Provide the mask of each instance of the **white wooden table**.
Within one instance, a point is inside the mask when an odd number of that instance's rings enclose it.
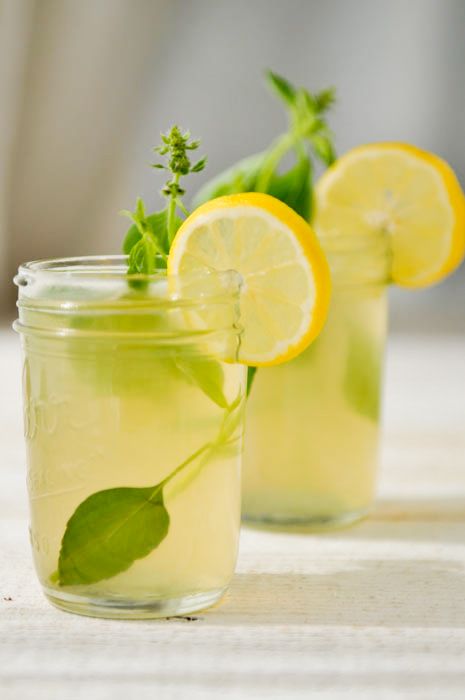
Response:
[[[69,700],[197,698],[320,698],[368,700],[395,698],[443,700],[465,698],[465,338],[425,339],[393,338],[389,345],[383,462],[378,505],[371,519],[345,531],[315,536],[265,533],[244,529],[237,573],[227,599],[215,609],[195,615],[193,619],[129,622],[88,619],[59,612],[46,603],[35,580],[29,550],[19,396],[19,355],[17,339],[7,331],[0,335],[0,439],[0,697],[4,700]]]

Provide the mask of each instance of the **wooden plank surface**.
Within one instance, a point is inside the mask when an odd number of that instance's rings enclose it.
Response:
[[[0,335],[0,445],[0,696],[2,700],[105,699],[290,698],[370,699],[401,698],[424,700],[463,699],[465,695],[465,338],[394,338],[390,341],[385,402],[385,431],[379,500],[372,518],[348,530],[322,535],[272,534],[243,529],[237,574],[226,600],[214,609],[195,615],[193,620],[177,619],[142,622],[123,622],[88,619],[59,612],[46,603],[35,580],[29,551],[19,395],[20,362],[17,338],[7,331]]]

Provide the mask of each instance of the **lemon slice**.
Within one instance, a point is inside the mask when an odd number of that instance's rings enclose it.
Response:
[[[354,148],[336,161],[321,177],[316,188],[316,208],[315,229],[321,237],[336,233],[353,235],[383,231],[390,236],[392,256],[392,281],[406,287],[423,287],[440,281],[460,264],[465,254],[465,198],[456,177],[450,167],[437,156],[406,144],[398,143],[377,143]]]
[[[175,236],[168,259],[168,274],[183,274],[206,269],[223,270],[236,270],[242,277],[240,302],[242,333],[238,359],[242,363],[256,366],[273,365],[286,361],[297,355],[317,336],[324,324],[329,303],[330,281],[328,265],[315,235],[310,226],[288,206],[268,195],[256,193],[245,193],[217,198],[199,207],[186,219]]]

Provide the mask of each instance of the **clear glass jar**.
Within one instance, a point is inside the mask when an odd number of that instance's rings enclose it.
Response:
[[[389,266],[387,239],[381,236],[355,238],[335,236],[322,242],[332,271],[333,291],[328,321],[319,338],[302,354],[287,364],[257,370],[248,401],[243,480],[243,512],[245,520],[286,525],[300,524],[316,528],[349,523],[367,514],[373,501],[377,466],[382,369],[387,320],[387,301],[386,288]]]
[[[24,353],[24,406],[30,504],[30,535],[37,573],[47,598],[58,607],[86,615],[123,618],[159,617],[190,612],[209,606],[222,596],[232,577],[236,560],[240,519],[240,472],[242,445],[245,368],[233,362],[239,344],[238,311],[239,277],[234,273],[210,273],[188,278],[167,277],[163,271],[149,277],[127,277],[125,259],[100,257],[33,262],[22,266],[15,280],[19,287],[19,319],[14,326],[21,334]]]

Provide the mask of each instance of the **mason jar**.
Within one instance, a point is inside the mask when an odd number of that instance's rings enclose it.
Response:
[[[387,321],[387,281],[390,261],[386,236],[380,235],[354,237],[337,235],[322,241],[331,269],[333,289],[328,321],[319,338],[302,354],[287,364],[257,370],[248,401],[243,481],[243,512],[245,520],[282,525],[303,525],[315,528],[348,524],[369,513],[374,498],[379,449],[382,373]]]
[[[122,256],[79,258],[33,262],[21,266],[15,280],[19,288],[19,317],[14,326],[21,335],[24,354],[23,389],[30,506],[30,537],[38,578],[49,601],[60,608],[85,615],[122,618],[140,618],[176,615],[207,607],[222,597],[234,573],[240,522],[240,475],[244,408],[245,368],[233,362],[239,345],[238,300],[240,280],[235,273],[203,273],[191,278],[167,277],[165,270],[150,276],[128,276],[126,260]]]

